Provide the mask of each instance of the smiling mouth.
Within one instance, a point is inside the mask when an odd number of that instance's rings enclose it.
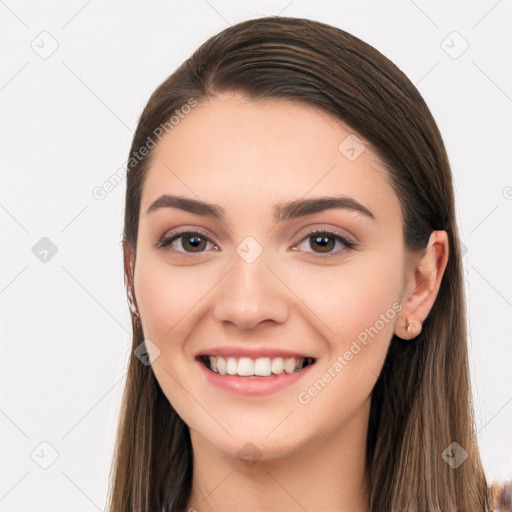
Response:
[[[314,364],[315,359],[310,357],[303,358],[289,357],[262,357],[253,359],[248,357],[228,357],[226,358],[218,356],[199,356],[197,359],[203,363],[209,370],[220,375],[247,377],[270,377],[278,375],[284,375],[298,372],[310,365]]]

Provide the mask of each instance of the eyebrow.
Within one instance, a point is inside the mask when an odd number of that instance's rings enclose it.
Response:
[[[332,209],[340,209],[358,212],[375,221],[375,217],[369,209],[351,197],[345,196],[328,196],[306,199],[299,199],[287,202],[278,203],[274,207],[274,218],[276,222],[280,222],[291,219]],[[195,214],[208,217],[219,220],[225,219],[225,210],[221,206],[186,197],[166,194],[163,194],[149,206],[146,215],[161,208],[174,208],[183,210]]]

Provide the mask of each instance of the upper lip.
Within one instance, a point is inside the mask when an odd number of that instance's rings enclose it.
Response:
[[[260,347],[252,348],[244,346],[242,347],[232,345],[234,346],[228,346],[214,347],[202,350],[196,354],[197,357],[206,356],[219,356],[224,358],[229,357],[247,357],[255,359],[265,357],[273,358],[274,357],[287,357],[304,358],[313,357],[306,354],[279,348],[273,347]]]

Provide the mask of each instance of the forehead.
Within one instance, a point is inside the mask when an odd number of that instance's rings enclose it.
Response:
[[[142,195],[141,212],[145,211],[151,202],[163,193],[181,194],[215,202],[253,204],[262,206],[267,200],[272,204],[278,201],[319,194],[343,194],[356,197],[361,202],[381,203],[382,208],[398,207],[398,201],[388,181],[387,175],[381,163],[361,136],[340,120],[310,105],[281,100],[257,101],[235,94],[215,97],[192,108],[154,148]]]

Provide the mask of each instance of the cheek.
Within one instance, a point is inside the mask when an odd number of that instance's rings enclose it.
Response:
[[[365,267],[364,273],[352,266],[349,273],[343,273],[340,267],[337,277],[323,280],[323,293],[310,290],[309,297],[313,304],[312,308],[321,318],[326,327],[322,329],[326,343],[327,356],[320,361],[318,366],[303,385],[297,397],[302,411],[309,417],[325,418],[325,411],[329,411],[331,422],[318,427],[327,433],[337,425],[346,423],[363,407],[368,407],[368,400],[383,365],[401,305],[398,300],[401,282],[399,272],[384,264],[381,259],[382,266],[373,265]],[[308,421],[304,418],[304,429]]]
[[[342,350],[350,341],[376,324],[379,331],[383,331],[383,337],[390,337],[394,327],[402,282],[400,260],[395,254],[380,253],[379,255],[365,255],[337,267],[315,268],[310,276],[307,271],[302,273],[301,279],[296,280],[295,290],[298,296],[303,297],[305,302],[321,321],[318,325],[323,325],[322,331],[331,342],[330,352]]]
[[[366,402],[381,371],[401,306],[399,300],[402,280],[400,253],[392,252],[360,256],[349,264],[330,268],[321,273],[316,268],[314,281],[305,274],[301,280],[300,294],[307,298],[307,304],[322,321],[316,323],[324,336],[326,355],[304,385],[297,400],[309,413],[321,415],[325,408],[330,408],[339,421],[344,421],[358,408]],[[341,408],[332,409],[332,403],[344,404]]]
[[[134,289],[141,318],[145,337],[156,340],[160,343],[176,337],[177,331],[182,329],[189,322],[193,306],[200,298],[200,287],[192,286],[193,278],[190,274],[190,269],[172,269],[167,265],[154,259],[150,260],[142,255],[136,265],[134,281]]]
[[[143,333],[153,372],[164,393],[176,409],[182,412],[189,410],[194,411],[194,405],[179,383],[186,382],[187,374],[182,372],[188,361],[185,342],[198,319],[196,317],[201,298],[207,291],[207,286],[190,286],[193,281],[190,268],[177,269],[158,261],[154,257],[150,260],[140,256],[135,270],[134,289],[141,318]]]

